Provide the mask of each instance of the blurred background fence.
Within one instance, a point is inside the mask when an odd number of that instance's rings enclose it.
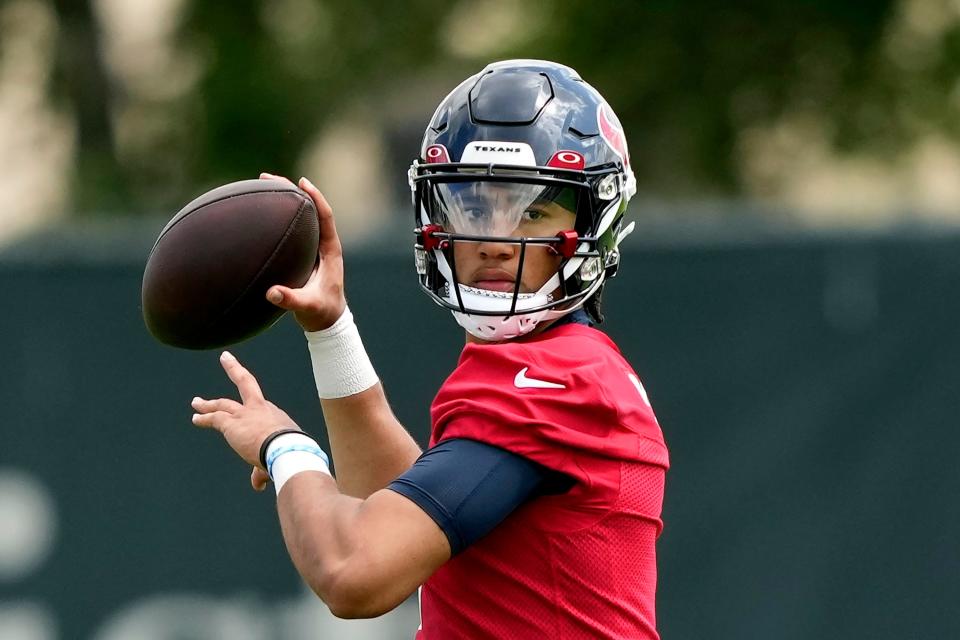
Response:
[[[302,587],[283,550],[271,496],[248,491],[246,469],[217,437],[189,426],[191,396],[230,393],[213,354],[175,351],[152,342],[139,317],[139,285],[146,254],[164,221],[183,204],[210,187],[265,171],[312,177],[332,202],[347,249],[348,292],[370,352],[399,416],[423,442],[431,397],[454,363],[463,339],[449,315],[431,306],[414,285],[406,171],[433,107],[454,85],[492,60],[515,57],[551,58],[573,66],[608,98],[625,125],[640,190],[630,209],[639,229],[628,241],[622,273],[605,294],[609,330],[643,377],[673,453],[660,554],[659,618],[664,639],[960,638],[958,411],[960,339],[960,4],[952,0],[897,0],[764,2],[523,0],[383,1],[271,0],[6,0],[0,3],[0,560],[0,640],[182,640],[340,637],[409,639],[418,622],[415,601],[377,622],[338,622]],[[323,433],[302,338],[288,317],[266,334],[236,348],[275,402]]]
[[[958,472],[960,359],[960,233],[790,238],[683,245],[636,242],[626,251],[623,273],[608,291],[608,329],[644,379],[673,453],[660,552],[660,621],[664,638],[872,638],[952,638],[960,635]],[[271,496],[250,492],[245,468],[216,436],[189,426],[190,397],[231,393],[213,353],[183,352],[160,346],[144,330],[137,306],[143,261],[53,255],[28,243],[0,264],[5,311],[0,317],[0,414],[4,435],[0,460],[0,637],[21,640],[67,638],[168,640],[225,638],[410,637],[417,624],[414,602],[385,622],[338,627],[302,589],[284,553]],[[429,400],[456,360],[462,338],[447,313],[431,305],[416,289],[409,250],[348,252],[348,295],[395,410],[422,443],[427,437]],[[267,333],[234,350],[261,378],[266,393],[306,427],[323,433],[306,351],[293,321],[287,317]]]

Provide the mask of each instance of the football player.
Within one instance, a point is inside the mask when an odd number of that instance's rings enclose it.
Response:
[[[268,300],[293,312],[305,331],[337,473],[332,479],[325,452],[282,411],[264,398],[254,377],[228,352],[220,359],[242,400],[194,398],[195,425],[215,428],[253,468],[251,483],[258,490],[273,480],[285,543],[300,574],[336,616],[369,618],[391,610],[421,586],[421,638],[658,638],[655,621],[656,553],[668,453],[640,379],[608,336],[599,331],[601,290],[618,269],[620,242],[632,228],[623,217],[636,185],[621,124],[600,94],[568,67],[546,61],[514,60],[492,64],[459,85],[441,102],[428,125],[419,154],[409,171],[416,227],[415,258],[420,287],[436,303],[448,309],[467,333],[459,364],[439,390],[431,408],[432,432],[425,452],[393,416],[344,299],[341,249],[328,203],[306,178],[298,183],[317,203],[321,232],[319,266],[304,288],[272,287]]]

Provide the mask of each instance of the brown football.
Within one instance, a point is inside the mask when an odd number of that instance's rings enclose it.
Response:
[[[168,345],[190,349],[213,349],[240,342],[266,329],[279,319],[283,311],[265,300],[266,291],[275,284],[298,288],[308,280],[317,259],[319,232],[316,208],[309,196],[296,187],[274,180],[247,180],[221,186],[198,197],[178,212],[162,230],[147,260],[142,287],[142,309],[146,326],[155,338]]]

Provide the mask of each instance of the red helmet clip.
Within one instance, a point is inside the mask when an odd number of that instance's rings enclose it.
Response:
[[[434,224],[423,225],[419,232],[420,240],[423,249],[429,251],[439,248],[444,249],[448,245],[448,241],[437,238],[434,234],[444,231],[441,225]]]
[[[574,230],[566,230],[557,234],[557,239],[553,248],[557,253],[565,258],[570,258],[574,256],[579,238],[578,233]]]

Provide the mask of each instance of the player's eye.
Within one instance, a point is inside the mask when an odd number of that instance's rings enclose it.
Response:
[[[485,219],[488,217],[488,213],[486,209],[479,207],[468,207],[464,209],[465,215],[472,221],[480,221]]]
[[[536,222],[541,221],[547,218],[547,214],[543,210],[535,208],[529,208],[524,211],[523,216],[524,221],[531,222]]]

